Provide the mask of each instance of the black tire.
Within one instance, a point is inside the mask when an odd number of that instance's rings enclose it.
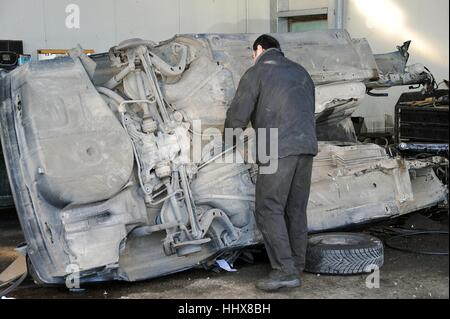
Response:
[[[375,237],[359,233],[330,233],[326,234],[320,234],[309,236],[305,270],[307,272],[322,274],[349,275],[354,274],[369,273],[375,269],[375,267],[382,268],[384,261],[384,250],[382,241]]]

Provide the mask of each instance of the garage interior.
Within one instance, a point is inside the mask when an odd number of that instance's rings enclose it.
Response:
[[[371,190],[360,189],[360,200],[369,202],[378,194],[390,193],[391,188],[403,197],[391,206],[381,201],[358,211],[363,204],[355,201],[347,219],[360,221],[339,224],[325,211],[313,205],[307,207],[316,215],[309,219],[311,236],[340,232],[362,234],[379,239],[383,249],[380,268],[354,274],[306,271],[301,288],[270,293],[257,290],[253,284],[270,270],[270,263],[261,243],[247,247],[200,262],[176,268],[177,262],[170,260],[173,271],[163,272],[164,262],[154,271],[138,270],[131,260],[139,254],[127,253],[123,274],[96,269],[98,277],[77,287],[65,287],[62,275],[44,276],[45,270],[59,267],[43,266],[25,277],[19,271],[11,281],[0,282],[0,291],[13,287],[1,299],[87,299],[361,299],[449,299],[448,226],[448,150],[449,2],[444,0],[235,0],[62,0],[0,0],[0,81],[12,75],[24,82],[29,81],[25,72],[18,72],[30,63],[42,66],[71,57],[83,66],[93,89],[102,81],[89,74],[86,61],[95,61],[99,69],[109,56],[120,57],[138,41],[128,39],[144,39],[161,45],[147,45],[171,61],[162,61],[160,65],[179,66],[185,73],[168,72],[161,78],[174,88],[167,91],[167,99],[182,103],[203,103],[200,87],[177,86],[178,81],[195,72],[207,72],[209,65],[177,64],[180,56],[185,57],[178,43],[185,45],[192,53],[197,41],[211,41],[211,55],[221,51],[227,64],[236,57],[246,62],[230,68],[231,84],[239,78],[241,69],[250,66],[251,56],[235,46],[250,43],[260,34],[271,33],[288,46],[288,55],[316,54],[308,45],[322,45],[325,37],[331,47],[340,40],[354,47],[362,61],[376,61],[380,70],[383,62],[390,64],[395,58],[406,59],[398,77],[366,79],[363,97],[345,116],[348,122],[332,127],[329,123],[330,114],[325,112],[326,120],[318,115],[319,142],[329,142],[330,158],[319,155],[315,162],[325,163],[335,161],[345,169],[333,176],[324,174],[325,178],[339,178],[358,165],[368,165],[354,175],[354,180],[370,170],[384,176],[370,182]],[[11,185],[17,185],[15,163],[21,156],[13,157],[7,140],[13,130],[2,125],[2,154],[0,161],[0,273],[24,253],[26,239],[21,225],[32,216],[24,214],[20,223],[16,206],[26,212],[34,202],[25,202],[19,191],[11,191]],[[66,188],[53,203],[37,205],[41,216],[47,211],[57,214],[82,214],[82,209],[65,203]],[[75,229],[81,225],[66,224],[72,242],[78,240],[82,243],[65,248],[78,252],[95,243],[85,243]],[[35,83],[21,93],[21,98],[42,102],[45,89]],[[213,71],[202,85],[219,79],[223,88],[217,96],[227,96],[229,80],[220,71]],[[338,51],[325,53],[321,52],[323,66],[331,60],[346,63]],[[31,78],[45,77],[45,83],[65,78],[64,74],[47,75],[48,70]],[[187,245],[183,251],[177,250],[178,258],[197,253],[195,245]],[[216,189],[196,185],[198,181],[192,183],[194,196]],[[211,110],[210,125],[217,126],[222,119]],[[8,95],[0,90],[0,101],[3,109],[7,108]],[[190,112],[190,119],[208,112],[207,107]],[[313,76],[316,85],[343,84],[340,80],[320,82]],[[345,197],[339,194],[333,206],[345,206]],[[401,76],[413,74],[419,64],[418,78],[406,80]],[[56,238],[46,221],[42,231]],[[129,203],[135,199],[131,191],[124,196]],[[311,197],[315,202],[324,196],[315,195],[313,187]],[[4,113],[2,124],[9,123],[9,113]],[[14,79],[0,82],[6,93],[6,83],[14,83]],[[370,213],[370,208],[375,210],[382,206],[387,211]],[[92,269],[88,253],[83,262]],[[154,232],[153,224],[140,232]],[[395,184],[384,185],[387,175]],[[110,245],[117,239],[105,232],[101,236],[111,236]],[[36,277],[55,286],[42,285]],[[412,187],[409,178],[421,182]],[[346,124],[353,126],[349,138]],[[342,153],[333,147],[348,147]],[[387,163],[375,166],[371,160]],[[97,202],[93,197],[82,204]],[[184,94],[188,96],[178,100],[174,97]],[[41,116],[36,111],[30,119]],[[59,257],[50,260],[57,265]],[[330,192],[328,201],[335,201]],[[35,135],[50,133],[42,130]],[[208,171],[216,180],[220,177]],[[36,197],[46,197],[44,191]],[[124,105],[117,103],[119,112]],[[340,92],[334,91],[336,101]],[[70,75],[80,71],[74,68]],[[359,47],[359,39],[365,39]],[[137,241],[133,245],[144,246]]]

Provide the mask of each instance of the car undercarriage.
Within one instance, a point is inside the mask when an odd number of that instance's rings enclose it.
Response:
[[[160,43],[137,39],[126,40],[103,54],[86,56],[80,47],[72,50],[70,57],[28,64],[0,76],[0,119],[3,151],[17,211],[26,240],[30,266],[35,280],[43,284],[61,284],[75,268],[83,281],[123,280],[134,281],[157,277],[195,267],[211,265],[219,255],[263,242],[253,217],[256,165],[247,161],[246,147],[240,147],[224,152],[214,134],[222,130],[226,112],[242,75],[251,65],[252,44],[257,34],[198,34],[180,35]],[[374,55],[366,39],[352,39],[346,31],[329,30],[289,34],[275,34],[287,57],[303,65],[309,72],[316,85],[316,117],[320,151],[314,161],[311,192],[308,208],[308,228],[311,233],[328,231],[395,217],[446,202],[449,191],[432,169],[438,163],[449,162],[437,156],[427,160],[407,160],[377,145],[357,143],[351,117],[368,92],[395,86],[419,84],[428,86],[431,75],[422,65],[407,65],[409,43],[388,54]],[[201,158],[193,161],[191,151],[197,138],[202,147]],[[234,157],[234,161],[221,161],[222,157]],[[200,119],[201,127],[194,125]]]

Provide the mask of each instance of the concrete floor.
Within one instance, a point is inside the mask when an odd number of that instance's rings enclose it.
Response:
[[[75,293],[69,292],[64,288],[44,288],[36,286],[30,278],[8,296],[16,298],[148,298],[156,299],[161,298],[178,298],[182,299],[197,298],[237,298],[242,299],[255,298],[282,299],[301,298],[334,298],[343,299],[366,298],[370,299],[377,298],[385,299],[396,298],[449,298],[449,256],[427,256],[401,252],[386,248],[385,255],[385,264],[380,273],[380,288],[368,289],[365,285],[367,275],[347,276],[320,276],[312,274],[305,274],[303,278],[303,286],[297,289],[281,291],[276,293],[266,293],[258,291],[254,286],[255,281],[265,275],[269,270],[268,261],[264,253],[257,254],[253,265],[242,262],[236,262],[235,267],[239,270],[234,273],[215,273],[211,271],[199,270],[192,270],[161,278],[138,283],[116,282],[81,286],[85,291]],[[0,211],[0,272],[18,255],[14,250],[15,246],[23,241],[19,224],[14,211]],[[448,237],[441,237],[437,244],[448,248]],[[444,227],[448,229],[448,218]]]

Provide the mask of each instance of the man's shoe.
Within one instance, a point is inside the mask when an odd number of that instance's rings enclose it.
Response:
[[[300,279],[296,274],[290,275],[283,274],[279,272],[273,271],[267,278],[260,280],[256,283],[256,288],[265,291],[275,291],[282,288],[294,288],[300,286]]]

